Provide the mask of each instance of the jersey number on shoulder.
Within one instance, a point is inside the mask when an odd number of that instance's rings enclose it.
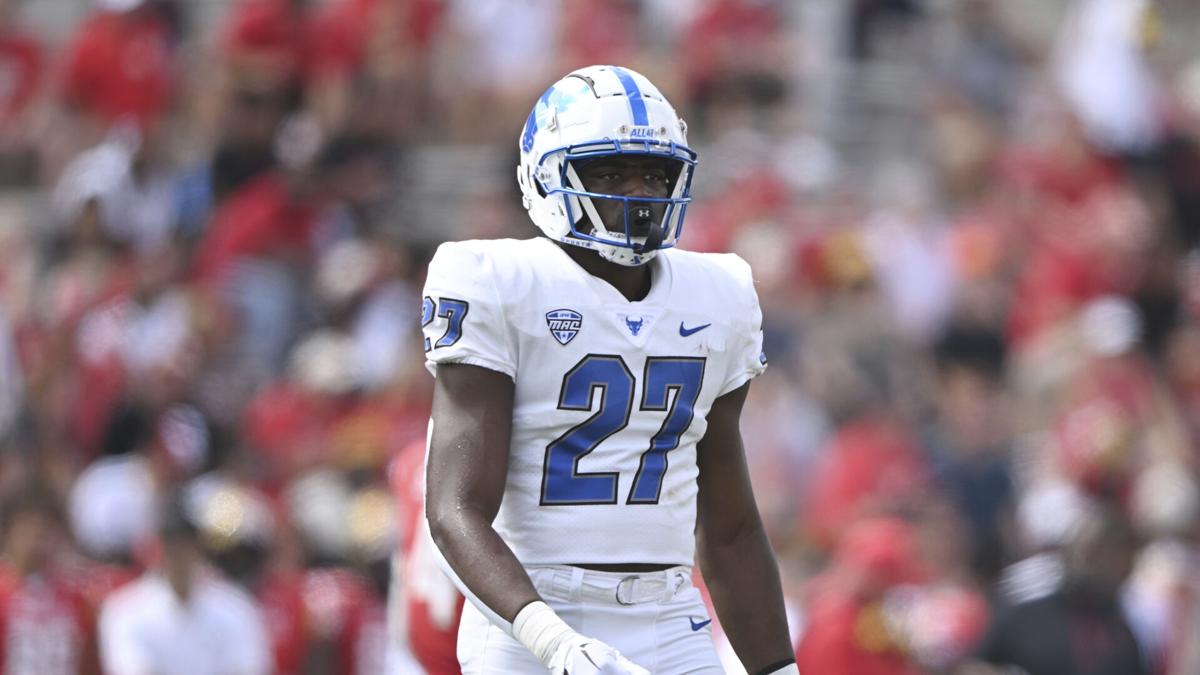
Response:
[[[423,329],[434,321],[435,316],[448,319],[446,331],[432,346],[429,336],[424,338],[424,351],[453,345],[461,338],[463,321],[469,309],[469,302],[450,298],[441,298],[437,303],[429,296],[424,296],[422,304],[422,317],[421,324]]]
[[[591,354],[585,357],[564,376],[558,408],[566,410],[591,411],[596,405],[594,398],[599,394],[598,409],[591,417],[572,428],[547,446],[544,464],[541,505],[617,504],[618,473],[614,472],[578,472],[578,462],[602,442],[628,425],[634,401],[636,379],[620,356]],[[692,422],[705,368],[705,358],[673,357],[649,357],[645,365],[639,411],[666,411],[666,417],[643,455],[626,504],[657,504],[668,464],[667,454],[679,445],[680,438]]]

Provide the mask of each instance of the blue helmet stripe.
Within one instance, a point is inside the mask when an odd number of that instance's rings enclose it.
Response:
[[[649,121],[646,106],[636,82],[630,73],[621,67],[613,67],[612,70],[623,86],[631,108],[634,125],[641,126],[649,126]]]

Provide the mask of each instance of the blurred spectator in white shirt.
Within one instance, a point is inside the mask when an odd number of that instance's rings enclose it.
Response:
[[[175,176],[164,164],[159,140],[145,135],[132,126],[114,128],[105,141],[79,154],[66,167],[54,190],[54,205],[62,222],[73,222],[89,200],[96,199],[99,203],[102,226],[106,234],[115,242],[128,247],[140,257],[152,255],[163,250],[170,241],[176,222],[176,193]]]
[[[260,608],[248,594],[225,580],[205,563],[195,527],[187,518],[183,506],[177,500],[167,505],[160,524],[161,564],[108,598],[101,607],[100,620],[101,659],[105,672],[114,675],[265,675],[271,669],[271,654]]]
[[[561,3],[555,0],[454,0],[447,3],[446,36],[441,45],[444,50],[441,68],[435,70],[435,97],[441,101],[438,108],[445,110],[452,133],[497,136],[499,132],[497,120],[522,119],[528,110],[528,98],[537,96],[553,78],[547,67],[558,54],[556,27],[560,21]],[[479,68],[477,64],[488,64],[486,68]]]
[[[1104,150],[1120,154],[1145,152],[1160,140],[1162,132],[1162,112],[1159,108],[1160,85],[1144,54],[1147,41],[1146,23],[1152,10],[1149,0],[1075,0],[1059,32],[1054,66],[1059,83],[1092,142]]]
[[[148,412],[137,406],[125,405],[115,411],[105,430],[101,448],[102,455],[86,467],[77,478],[68,497],[68,510],[72,531],[85,552],[91,556],[111,562],[127,562],[132,558],[134,547],[153,533],[155,483],[150,463],[145,454],[152,440],[152,421]]]

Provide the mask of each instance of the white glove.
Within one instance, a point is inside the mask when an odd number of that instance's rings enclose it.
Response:
[[[615,649],[604,643],[581,635],[562,644],[551,659],[549,669],[553,675],[650,675],[649,671],[629,661]]]

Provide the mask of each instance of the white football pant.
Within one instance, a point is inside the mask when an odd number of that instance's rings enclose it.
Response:
[[[712,641],[710,621],[700,593],[691,583],[691,570],[686,567],[675,567],[659,572],[636,574],[591,571],[569,566],[545,566],[528,568],[533,584],[546,603],[569,625],[579,633],[610,645],[631,661],[657,675],[720,675],[724,673]],[[458,636],[457,654],[465,675],[486,675],[515,674],[544,675],[547,671],[524,646],[486,619],[472,603],[466,603]]]

